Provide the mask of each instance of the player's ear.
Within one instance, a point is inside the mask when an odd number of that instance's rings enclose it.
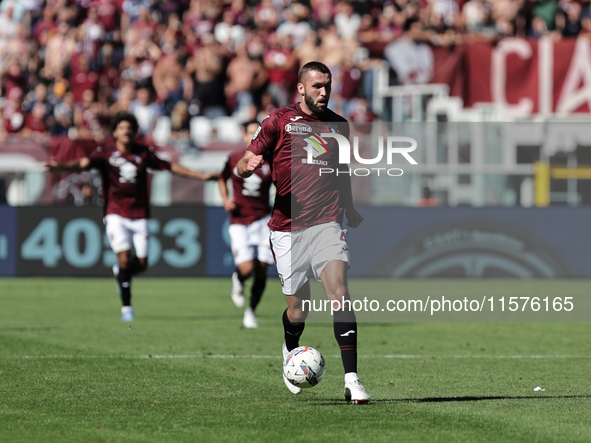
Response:
[[[298,83],[297,85],[297,89],[300,94],[303,95],[305,94],[305,89],[303,84],[302,83]]]

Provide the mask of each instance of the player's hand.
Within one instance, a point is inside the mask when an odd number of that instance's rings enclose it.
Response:
[[[204,173],[203,176],[203,180],[206,181],[217,181],[220,177],[220,173],[216,172],[211,172],[209,173]]]
[[[256,155],[252,157],[248,160],[248,162],[246,168],[247,171],[253,172],[262,167],[264,163],[265,163],[262,155]]]
[[[61,164],[54,159],[56,158],[51,157],[48,162],[44,164],[44,167],[46,171],[51,172],[55,172],[60,170]]]
[[[345,213],[345,214],[347,218],[347,225],[353,228],[356,228],[363,221],[363,217],[353,208],[348,208]]]
[[[234,201],[235,200],[226,200],[224,203],[224,207],[226,211],[230,213],[234,211],[236,209],[236,205]]]

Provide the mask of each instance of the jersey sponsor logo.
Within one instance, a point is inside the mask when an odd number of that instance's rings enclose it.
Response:
[[[309,134],[313,131],[311,127],[309,125],[302,123],[289,123],[285,125],[285,131],[291,134],[301,135],[305,135]]]
[[[329,162],[321,160],[317,160],[316,158],[322,155],[327,153],[326,141],[316,134],[312,134],[312,135],[304,139],[307,145],[303,148],[308,154],[307,159],[302,159],[302,163],[313,164],[327,166]]]

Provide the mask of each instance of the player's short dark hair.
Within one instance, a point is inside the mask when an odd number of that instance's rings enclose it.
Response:
[[[302,79],[308,72],[312,71],[316,71],[324,74],[328,74],[330,79],[332,79],[332,75],[330,70],[324,63],[313,61],[306,64],[300,69],[298,77],[298,83],[302,83]]]
[[[139,126],[136,118],[133,114],[126,112],[121,111],[115,114],[112,118],[110,124],[110,129],[111,133],[114,133],[118,125],[123,121],[127,121],[131,126],[134,134],[138,133]]]
[[[256,119],[252,119],[247,121],[246,121],[241,124],[241,125],[243,129],[245,133],[251,124],[256,124],[260,126],[260,122]]]

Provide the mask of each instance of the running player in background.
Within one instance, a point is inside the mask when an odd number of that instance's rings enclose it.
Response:
[[[236,170],[237,162],[244,156],[244,150],[239,150],[230,154],[226,162],[219,181],[219,187],[224,203],[224,207],[229,214],[230,220],[229,232],[231,240],[231,247],[236,269],[232,276],[232,285],[231,296],[235,305],[240,308],[245,307],[244,283],[250,275],[254,273],[254,281],[252,286],[249,305],[244,313],[243,324],[245,328],[257,328],[258,324],[255,311],[265,289],[267,276],[267,268],[269,264],[274,264],[269,242],[269,229],[267,225],[270,218],[269,192],[272,181],[271,173],[269,165],[265,164],[248,178],[243,178],[237,175]],[[258,121],[254,120],[243,123],[243,139],[248,147],[259,127]],[[227,183],[230,179],[232,186],[233,198],[229,199]]]
[[[349,263],[349,254],[344,231],[341,227],[344,214],[350,227],[357,227],[364,218],[354,209],[348,165],[339,165],[338,145],[332,136],[322,138],[321,134],[338,134],[349,137],[349,124],[345,119],[327,108],[331,92],[332,78],[330,70],[320,62],[309,62],[300,69],[297,88],[303,102],[278,109],[264,119],[260,129],[237,167],[238,174],[243,177],[249,177],[265,164],[263,154],[271,155],[273,163],[272,176],[277,192],[270,222],[272,248],[287,304],[283,317],[285,343],[282,348],[284,361],[289,351],[299,346],[299,339],[303,332],[307,313],[302,310],[302,301],[310,298],[309,277],[313,276],[322,282],[328,299],[339,302],[341,309],[334,312],[334,334],[340,348],[345,375],[345,399],[355,404],[366,404],[370,398],[360,381],[357,372],[357,326],[355,314],[351,309],[345,309],[343,301],[350,300],[347,284],[347,271]],[[294,395],[302,391],[294,386],[283,376],[285,384]],[[320,174],[321,170],[339,170],[340,174]]]
[[[103,145],[96,148],[89,156],[63,163],[51,158],[47,166],[48,171],[69,171],[74,172],[96,168],[101,172],[103,184],[105,223],[106,231],[111,247],[117,258],[117,263],[113,268],[122,302],[121,317],[122,321],[134,321],[134,313],[131,303],[131,282],[132,276],[145,270],[147,266],[148,246],[149,191],[148,182],[148,169],[161,170],[168,170],[177,175],[193,179],[204,180],[217,179],[219,175],[214,173],[203,173],[187,169],[176,163],[169,162],[161,158],[152,146],[147,146],[134,141],[138,131],[138,123],[134,115],[124,112],[116,113],[111,122],[111,131],[113,138],[107,139]],[[131,254],[132,242],[136,255]]]

